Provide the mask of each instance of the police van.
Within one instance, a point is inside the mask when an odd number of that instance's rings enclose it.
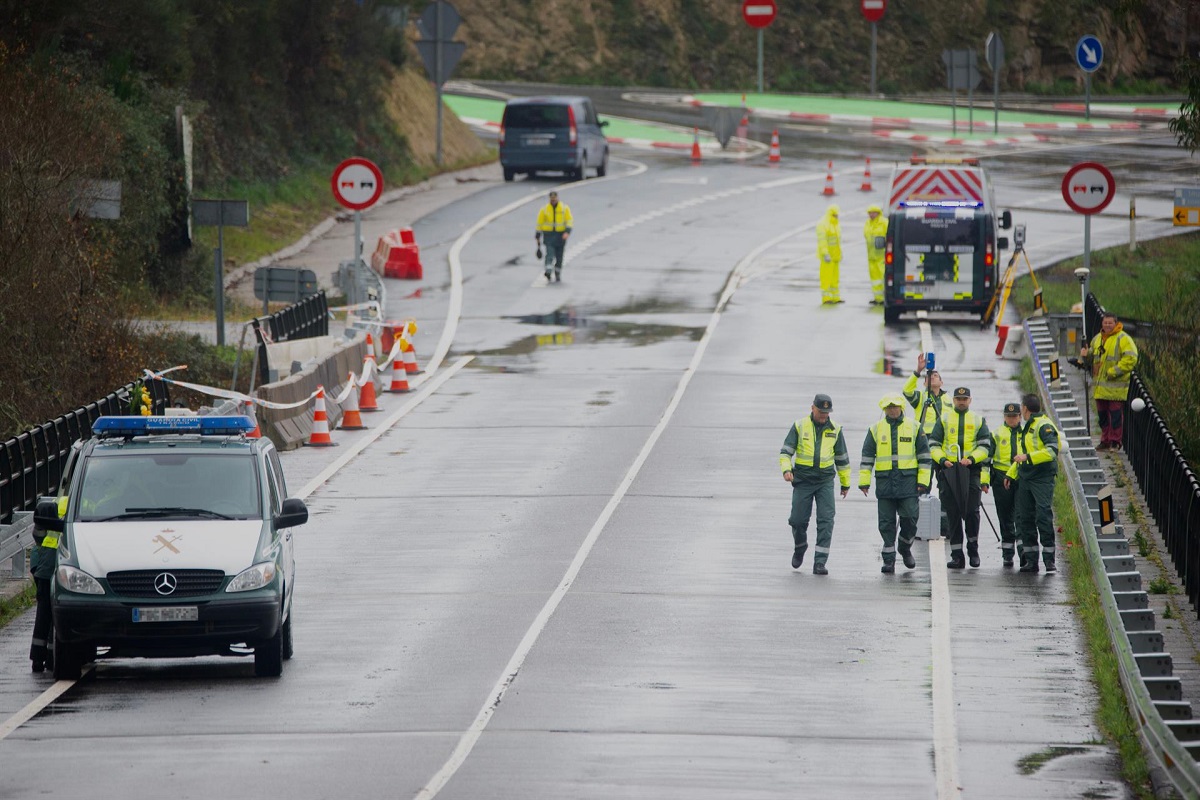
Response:
[[[894,169],[889,195],[887,235],[884,239],[884,322],[896,322],[902,314],[921,310],[971,313],[983,319],[999,278],[1000,251],[1009,248],[1008,238],[997,234],[1012,225],[1010,211],[997,214],[992,183],[977,159],[933,159],[914,157],[909,164]]]
[[[58,498],[42,498],[36,506],[35,523],[58,534],[58,565],[51,588],[54,634],[54,677],[77,679],[83,666],[99,657],[252,656],[257,676],[278,676],[292,652],[292,601],[295,571],[292,528],[305,523],[309,514],[302,499],[288,498],[279,456],[269,439],[247,437],[256,426],[248,416],[185,416],[101,417],[93,424],[93,437],[74,449],[66,465]]]

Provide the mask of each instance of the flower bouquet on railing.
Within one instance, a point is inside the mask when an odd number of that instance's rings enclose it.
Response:
[[[129,405],[129,414],[132,416],[149,416],[152,412],[152,404],[151,393],[142,380],[138,380],[133,385]]]

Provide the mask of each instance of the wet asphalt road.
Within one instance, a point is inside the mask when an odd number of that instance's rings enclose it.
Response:
[[[409,283],[390,290],[389,316],[415,316],[423,326],[417,349],[428,351],[445,330],[454,287],[446,266],[451,247],[482,216],[525,197],[531,200],[461,242],[462,308],[449,358],[476,358],[308,497],[313,519],[297,533],[296,655],[279,680],[254,679],[248,659],[110,663],[0,742],[0,797],[64,797],[96,792],[138,798],[231,796],[457,798],[1124,797],[1115,756],[1092,723],[1095,703],[1084,646],[1068,603],[1065,577],[1003,572],[986,522],[982,568],[946,576],[943,542],[919,543],[917,570],[880,576],[874,497],[840,499],[828,578],[790,569],[789,489],[779,477],[776,454],[789,426],[819,391],[832,395],[854,464],[882,393],[896,391],[918,351],[933,348],[948,385],[971,385],[975,409],[999,425],[999,408],[1016,396],[1015,363],[995,358],[995,336],[960,318],[885,327],[870,298],[860,231],[866,205],[883,196],[856,193],[859,165],[838,174],[846,254],[842,269],[844,306],[820,307],[812,229],[824,207],[825,156],[817,141],[812,159],[788,158],[784,164],[704,164],[626,152],[611,178],[562,188],[577,220],[562,285],[544,285],[533,255],[533,215],[554,180],[499,182],[417,221],[426,274],[417,299]],[[994,165],[999,203],[1029,225],[1031,258],[1047,260],[1081,250],[1081,218],[1062,212],[1052,154],[1038,150]],[[51,683],[26,671],[30,616],[0,631],[0,710],[7,719]],[[335,448],[284,455],[293,494],[339,454]],[[1116,214],[1093,224],[1093,247],[1122,242],[1129,220]],[[1169,204],[1149,197],[1138,209],[1165,218]],[[714,315],[732,273],[728,302]]]

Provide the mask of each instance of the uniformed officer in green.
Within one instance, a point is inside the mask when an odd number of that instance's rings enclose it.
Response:
[[[953,407],[946,411],[935,424],[929,437],[932,460],[941,467],[947,491],[941,494],[942,508],[946,511],[952,557],[946,566],[951,569],[961,569],[966,566],[963,553],[964,523],[966,531],[966,555],[972,569],[980,566],[978,543],[982,464],[988,457],[990,450],[990,436],[985,419],[970,410],[971,394],[968,387],[957,387],[953,393]]]
[[[894,394],[881,398],[879,405],[886,415],[868,430],[863,444],[858,484],[864,495],[868,497],[872,470],[875,474],[879,532],[883,540],[881,573],[894,573],[896,552],[900,554],[906,567],[912,569],[917,565],[910,548],[916,537],[918,515],[918,494],[930,491],[931,458],[926,436],[916,422],[905,419],[903,415],[904,398]],[[899,524],[900,542],[897,548],[897,520]]]
[[[812,403],[810,415],[794,423],[787,435],[780,451],[779,461],[784,480],[792,484],[792,502],[789,520],[793,536],[794,548],[791,565],[794,570],[802,565],[807,548],[807,531],[814,503],[816,507],[816,528],[817,536],[813,565],[813,574],[828,575],[826,565],[830,549],[835,512],[833,479],[836,472],[841,488],[841,497],[846,497],[850,486],[850,465],[842,427],[829,418],[833,403],[828,395],[817,394]]]
[[[1056,553],[1052,503],[1060,440],[1058,430],[1048,416],[1042,414],[1040,400],[1036,395],[1028,394],[1022,397],[1022,417],[1024,421],[1018,439],[1019,451],[1014,457],[1006,478],[1007,484],[1016,486],[1015,513],[1017,533],[1021,541],[1021,572],[1038,573],[1038,547],[1040,538],[1042,558],[1047,572],[1056,572]]]
[[[30,571],[35,582],[36,606],[30,653],[32,673],[41,673],[48,665],[52,665],[53,649],[53,634],[51,592],[51,583],[56,569],[59,534],[35,526],[33,532],[34,546],[30,553]],[[59,517],[65,516],[67,500],[65,496],[58,499]]]
[[[920,353],[917,359],[917,367],[906,382],[902,390],[904,397],[916,412],[916,419],[927,437],[931,434],[935,423],[950,406],[943,385],[942,377],[937,370],[930,370],[925,377],[925,389],[918,390],[918,382],[926,364],[926,354]]]
[[[1000,531],[1003,567],[1013,567],[1014,550],[1019,551],[1019,544],[1016,539],[1014,522],[1015,488],[1006,485],[1005,476],[1012,464],[1013,457],[1018,451],[1021,417],[1020,404],[1009,403],[1004,406],[1004,425],[998,430],[991,433],[991,455],[981,472],[981,489],[985,494],[992,490]],[[997,479],[993,487],[990,479],[994,473]]]

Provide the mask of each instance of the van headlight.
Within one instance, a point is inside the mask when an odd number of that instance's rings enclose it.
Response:
[[[262,588],[272,582],[276,573],[276,565],[272,562],[265,562],[253,566],[239,573],[230,583],[226,590],[228,592],[243,592]]]
[[[105,590],[94,577],[74,567],[60,564],[56,571],[56,578],[60,587],[67,591],[84,594],[104,595]]]

